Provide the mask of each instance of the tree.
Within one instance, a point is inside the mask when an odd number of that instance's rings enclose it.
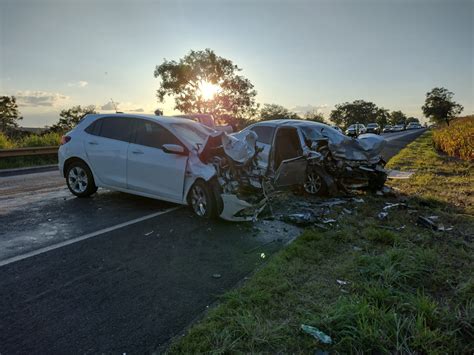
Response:
[[[407,116],[401,111],[392,111],[390,115],[390,123],[393,125],[401,124],[406,125],[407,123]]]
[[[18,121],[24,119],[20,115],[17,103],[16,102],[16,98],[13,96],[0,96],[0,128],[2,132],[7,132],[7,131],[18,127]]]
[[[96,113],[96,107],[93,105],[82,107],[78,105],[68,109],[63,109],[60,113],[60,117],[59,121],[48,129],[49,132],[57,132],[62,133],[70,130],[77,125],[82,118],[87,114],[92,114]]]
[[[388,110],[384,108],[379,108],[377,112],[377,117],[375,122],[381,127],[384,127],[389,123],[390,115]]]
[[[418,118],[412,117],[408,117],[406,121],[407,124],[411,122],[413,122],[420,123]]]
[[[433,122],[438,123],[446,122],[449,127],[449,121],[456,116],[460,114],[464,110],[463,106],[455,102],[453,99],[454,94],[445,88],[434,88],[426,94],[425,104],[421,107],[425,116]]]
[[[300,117],[295,113],[291,111],[280,105],[274,104],[264,104],[263,108],[260,111],[260,120],[266,121],[264,120],[286,119],[300,119]]]
[[[217,56],[210,48],[202,51],[191,51],[177,62],[173,60],[169,61],[165,59],[163,63],[155,68],[154,76],[161,79],[160,87],[157,91],[158,102],[163,102],[166,96],[174,97],[176,109],[184,113],[202,113],[211,114],[216,118],[229,120],[231,116],[237,119],[246,118],[254,116],[258,107],[255,98],[257,93],[249,80],[237,73],[242,70],[230,60]]]
[[[346,102],[341,104],[336,105],[334,110],[331,111],[330,118],[336,125],[340,126],[347,127],[352,124],[359,123],[365,124],[373,122],[376,122],[380,114],[379,108],[373,103],[362,100],[356,100],[351,103]]]
[[[326,123],[324,115],[316,110],[312,110],[314,111],[309,111],[304,114],[303,118],[306,120],[323,123]]]

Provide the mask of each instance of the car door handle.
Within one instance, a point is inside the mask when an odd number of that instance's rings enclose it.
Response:
[[[131,152],[134,154],[144,154],[143,151],[139,150],[135,150]]]
[[[98,145],[98,143],[94,141],[89,141],[88,144],[93,145]]]

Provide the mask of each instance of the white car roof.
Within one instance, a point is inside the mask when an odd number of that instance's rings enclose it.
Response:
[[[168,116],[159,116],[152,114],[144,114],[122,113],[113,113],[111,114],[89,114],[84,117],[89,120],[93,120],[105,117],[112,117],[110,118],[116,117],[135,118],[139,118],[156,121],[164,125],[167,125],[171,123],[178,123],[187,122],[190,120],[183,118]]]

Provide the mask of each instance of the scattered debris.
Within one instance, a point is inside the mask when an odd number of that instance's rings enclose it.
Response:
[[[349,284],[349,282],[347,281],[336,279],[336,281],[340,286],[344,286]]]
[[[324,219],[323,221],[322,219],[322,223],[327,224],[334,223],[338,221],[334,219]]]
[[[282,221],[286,222],[300,226],[308,226],[316,222],[317,220],[316,216],[314,216],[314,214],[310,212],[305,212],[307,213],[298,213],[286,215],[282,216],[281,219]]]
[[[383,208],[384,211],[386,211],[393,208],[403,209],[407,209],[407,207],[406,203],[386,203],[386,206],[384,207]]]
[[[356,251],[362,251],[363,249],[362,248],[357,246],[353,246],[353,250]]]
[[[387,178],[390,179],[408,179],[415,173],[413,172],[406,172],[395,170],[388,170],[388,173]]]
[[[361,198],[352,198],[351,201],[358,203],[365,203],[365,201]]]
[[[431,229],[435,231],[449,231],[453,230],[453,227],[446,227],[442,224],[440,223],[436,223],[435,220],[438,220],[438,216],[428,216],[430,217],[419,216],[417,220],[417,223],[421,225]]]
[[[381,212],[377,215],[378,219],[383,220],[387,219],[388,215],[388,212],[383,212],[385,211]]]
[[[342,211],[343,213],[351,215],[352,213],[352,211],[346,208],[343,208]]]
[[[216,273],[212,275],[213,278],[218,279],[222,277],[222,275],[217,273]]]
[[[260,256],[263,260],[266,256],[265,253],[261,253]]]
[[[145,233],[144,236],[148,236],[154,233],[154,231],[150,231],[152,232]]]
[[[400,231],[404,229],[405,229],[405,227],[407,226],[403,225],[399,227],[395,227],[380,225],[376,226],[379,228],[390,230],[396,231]]]
[[[306,333],[313,336],[315,339],[324,344],[332,344],[332,338],[320,330],[314,327],[307,325],[301,324],[301,329]]]

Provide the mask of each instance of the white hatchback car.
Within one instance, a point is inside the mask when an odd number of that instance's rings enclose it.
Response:
[[[90,114],[85,116],[77,126],[63,137],[58,153],[60,173],[65,177],[69,190],[78,197],[86,197],[96,192],[98,187],[121,191],[182,204],[190,204],[198,215],[205,217],[218,215],[218,200],[211,185],[215,171],[213,167],[200,161],[197,155],[199,148],[214,131],[198,123],[186,119],[151,115],[108,114]]]

